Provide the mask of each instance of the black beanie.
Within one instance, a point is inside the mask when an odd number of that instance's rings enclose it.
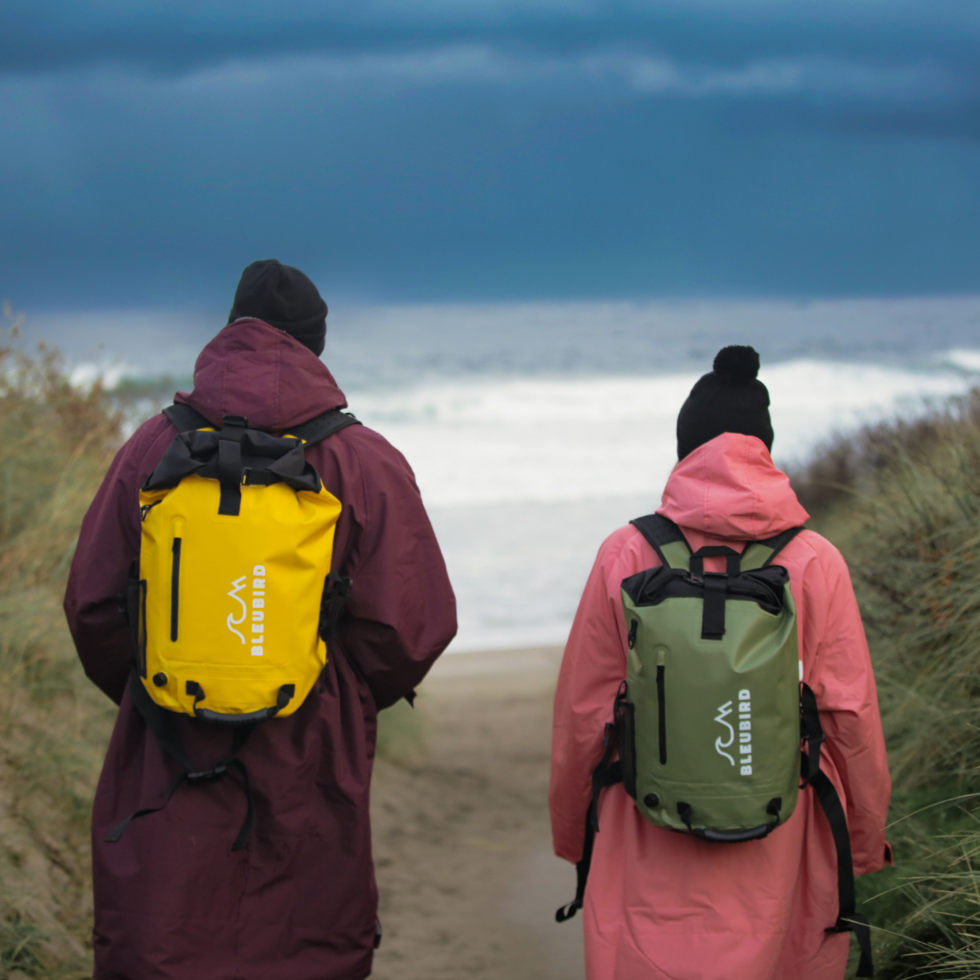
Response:
[[[700,446],[721,434],[728,432],[756,436],[772,451],[773,433],[769,412],[770,399],[767,388],[757,378],[760,362],[759,354],[749,346],[730,346],[722,349],[715,357],[712,372],[704,375],[697,381],[679,414],[677,422],[677,443],[678,459],[682,459]]]
[[[312,281],[300,270],[272,259],[253,262],[243,272],[236,291],[228,322],[244,317],[256,318],[288,333],[318,356],[324,349],[328,308]]]

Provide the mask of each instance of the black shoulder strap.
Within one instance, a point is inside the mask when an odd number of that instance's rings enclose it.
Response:
[[[621,760],[612,761],[612,757],[618,746],[617,727],[615,723],[606,723],[604,730],[603,741],[604,753],[591,778],[592,796],[586,815],[582,856],[576,867],[576,893],[573,901],[556,910],[555,921],[561,923],[571,918],[583,907],[585,891],[590,871],[595,835],[599,830],[598,807],[601,791],[605,788],[624,781],[624,768]],[[626,685],[623,681],[616,698],[617,708],[626,697]],[[614,708],[614,722],[618,716]]]
[[[765,547],[772,549],[772,553],[768,559],[764,563],[763,567],[768,567],[782,550],[804,529],[801,525],[787,530],[771,538],[756,542]]]
[[[339,409],[332,409],[289,429],[290,434],[301,437],[308,446],[324,440],[342,429],[352,425],[361,424],[352,414],[344,412]],[[179,432],[184,432],[204,428],[214,427],[210,420],[187,404],[175,403],[163,409],[163,413]]]
[[[307,446],[315,444],[331,436],[348,426],[362,424],[352,414],[344,412],[339,409],[332,409],[317,416],[289,430],[289,433],[302,438]]]
[[[213,423],[190,406],[183,403],[175,403],[163,409],[163,413],[180,433],[203,428],[214,428]]]
[[[686,539],[678,526],[667,518],[662,515],[654,513],[630,521],[654,549],[665,567],[670,568],[671,564],[666,558],[663,551],[663,546],[682,541],[690,554],[691,549]]]
[[[814,693],[808,685],[801,684],[801,719],[802,735],[807,743],[807,749],[802,758],[802,773],[805,783],[813,787],[830,826],[837,854],[838,875],[839,911],[837,922],[827,932],[854,932],[860,949],[860,960],[856,974],[859,978],[873,977],[873,971],[870,928],[867,918],[855,911],[856,899],[851,847],[846,815],[840,796],[831,780],[819,767],[820,751],[825,738]]]

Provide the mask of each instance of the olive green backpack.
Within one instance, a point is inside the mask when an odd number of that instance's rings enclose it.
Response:
[[[786,568],[772,562],[801,529],[796,527],[768,540],[748,543],[742,553],[723,546],[707,546],[693,553],[678,526],[656,513],[632,522],[656,551],[663,564],[628,577],[621,585],[628,644],[626,676],[615,699],[612,723],[606,724],[604,757],[592,776],[593,797],[586,820],[585,845],[578,869],[579,887],[574,901],[557,912],[557,921],[566,921],[581,907],[598,819],[600,790],[621,781],[642,815],[655,826],[693,835],[714,843],[739,843],[764,838],[792,815],[803,782],[814,787],[830,822],[838,852],[840,915],[831,930],[857,932],[862,954],[858,977],[871,976],[870,937],[866,919],[855,913],[853,872],[846,818],[836,789],[819,767],[819,751],[824,738],[814,695],[803,682],[797,635],[797,616]],[[725,558],[726,572],[704,572],[704,558]]]

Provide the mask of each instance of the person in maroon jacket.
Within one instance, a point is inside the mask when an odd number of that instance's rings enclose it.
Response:
[[[362,425],[351,425],[308,450],[307,457],[343,508],[336,529],[332,569],[354,582],[320,681],[295,714],[259,724],[239,755],[250,773],[256,818],[246,848],[231,849],[247,805],[238,776],[179,789],[164,808],[133,821],[116,844],[104,839],[127,815],[159,806],[179,769],[133,707],[127,686],[132,664],[130,633],[119,608],[130,565],[140,551],[139,490],[177,433],[162,413],[143,424],[117,454],[82,525],[65,598],[67,619],[86,675],[120,707],[94,802],[92,828],[95,907],[95,980],[359,980],[371,973],[373,951],[380,937],[368,807],[378,711],[409,695],[456,633],[455,601],[443,560],[408,463],[383,437]],[[218,425],[226,415],[246,416],[251,426],[278,434],[332,408],[346,407],[346,398],[318,356],[323,351],[327,308],[312,283],[299,271],[271,260],[248,266],[239,285],[229,323],[203,350],[195,367],[193,392],[175,397]],[[220,758],[228,749],[228,728],[174,714],[188,756],[201,760]]]

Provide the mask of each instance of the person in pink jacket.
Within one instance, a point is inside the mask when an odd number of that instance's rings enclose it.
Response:
[[[648,824],[620,782],[602,791],[592,861],[583,905],[586,970],[588,980],[842,980],[848,955],[849,933],[828,931],[838,919],[837,853],[830,827],[812,786],[802,790],[794,814],[768,838],[736,844],[713,843]],[[826,739],[819,765],[839,794],[847,819],[855,875],[878,871],[891,856],[883,834],[891,791],[872,664],[847,566],[839,551],[818,533],[804,529],[777,556],[788,571],[797,613],[803,679],[815,694]],[[745,542],[768,539],[809,519],[786,477],[772,462],[768,391],[755,377],[759,356],[748,347],[737,352],[755,363],[748,375],[707,374],[694,387],[678,418],[678,457],[657,511],[680,526],[692,549],[724,544],[742,551]],[[603,736],[618,688],[626,676],[627,638],[621,598],[622,579],[660,564],[655,551],[630,524],[614,532],[601,546],[581,600],[565,651],[555,697],[550,802],[555,854],[574,863],[582,858],[585,821],[592,794],[591,775],[603,756]]]

